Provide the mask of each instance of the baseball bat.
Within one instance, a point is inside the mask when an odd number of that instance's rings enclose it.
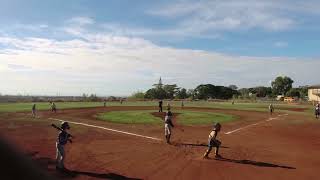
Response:
[[[60,131],[65,131],[63,129],[54,124],[51,124],[51,126]],[[75,138],[70,134],[68,132],[69,137]]]

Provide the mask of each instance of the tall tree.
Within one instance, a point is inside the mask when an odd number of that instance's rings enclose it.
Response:
[[[211,84],[201,84],[203,85],[199,85],[194,91],[195,91],[195,97],[198,99],[206,99],[210,98],[219,99],[228,99],[232,98],[233,94],[237,94],[239,93],[235,90],[233,90],[230,88],[222,86],[215,86]]]
[[[250,91],[249,90],[248,88],[242,88],[238,90],[238,91],[242,98],[248,98],[249,96]]]
[[[271,95],[272,91],[273,90],[269,87],[259,86],[257,87],[249,88],[249,92],[253,94],[256,94],[257,97],[266,97],[267,95]]]
[[[167,98],[166,96],[166,92],[161,88],[154,88],[150,89],[146,92],[144,97],[148,99],[163,99]]]
[[[229,85],[228,87],[233,90],[237,90],[239,88],[237,86],[232,84],[233,85]]]
[[[181,88],[183,89],[178,90],[177,94],[177,98],[182,99],[184,99],[188,97],[187,94],[187,90],[185,88]]]
[[[285,95],[292,87],[293,82],[294,82],[290,77],[284,76],[279,76],[273,81],[272,82],[272,90],[275,95],[281,94]]]
[[[143,92],[139,91],[134,93],[128,98],[137,99],[143,99],[145,95]]]
[[[293,88],[289,90],[286,94],[286,96],[295,97],[296,97],[300,98],[301,94],[300,96],[300,90],[297,88]]]
[[[173,99],[177,93],[179,89],[176,84],[171,84],[173,85],[166,84],[168,85],[164,85],[163,88],[163,89],[166,93],[166,97],[170,99]]]
[[[195,93],[194,89],[188,89],[187,92],[187,97],[193,99],[195,98]]]

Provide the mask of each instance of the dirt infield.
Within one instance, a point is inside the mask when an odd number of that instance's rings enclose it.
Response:
[[[60,123],[50,118],[73,121],[162,139],[164,135],[164,129],[162,125],[131,125],[115,124],[97,120],[95,116],[97,113],[109,111],[140,110],[157,110],[157,107],[107,107],[105,108],[91,108],[62,110],[56,114],[46,111],[39,112],[40,118],[33,120],[28,113],[9,113],[0,115],[0,123],[1,135],[12,142],[21,152],[30,157],[41,167],[54,176],[64,179],[185,179],[189,180],[198,179],[263,179],[267,180],[274,179],[289,179],[293,180],[308,179],[318,179],[317,171],[320,165],[319,151],[320,147],[320,123],[309,117],[296,114],[292,115],[276,114],[271,116],[267,113],[261,112],[202,108],[184,108],[184,110],[219,112],[237,116],[239,120],[223,124],[222,131],[219,137],[223,144],[221,151],[222,159],[201,159],[202,154],[206,151],[206,142],[211,126],[184,126],[178,125],[173,130],[173,145],[168,145],[160,141],[124,134],[102,129],[80,125],[71,124],[71,132],[75,136],[74,143],[66,146],[67,152],[66,165],[72,172],[66,174],[56,173],[54,167],[56,130],[50,127],[50,123]],[[225,133],[247,126],[249,127],[230,134]]]

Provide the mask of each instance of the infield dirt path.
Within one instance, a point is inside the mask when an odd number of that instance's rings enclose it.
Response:
[[[220,112],[238,116],[239,120],[224,124],[222,131],[227,132],[256,123],[260,124],[229,134],[220,133],[219,138],[223,143],[221,151],[222,159],[201,159],[202,154],[206,151],[205,145],[211,126],[179,126],[173,129],[173,145],[168,145],[163,142],[119,133],[102,129],[72,124],[71,132],[76,137],[73,144],[67,146],[67,155],[66,166],[74,172],[70,174],[60,174],[55,172],[54,167],[55,148],[54,144],[57,133],[55,129],[49,127],[50,123],[59,122],[47,118],[53,118],[78,122],[134,133],[157,138],[163,138],[163,125],[131,125],[115,124],[96,120],[95,116],[98,112],[132,110],[157,110],[153,107],[108,107],[106,108],[93,108],[64,110],[55,114],[45,111],[39,112],[39,120],[28,120],[29,115],[25,113],[11,113],[1,116],[0,126],[2,135],[16,144],[24,153],[29,155],[43,168],[55,177],[70,179],[127,179],[131,178],[148,179],[242,179],[251,180],[289,179],[293,180],[308,179],[318,179],[317,171],[320,166],[320,158],[319,154],[320,144],[320,123],[316,122],[305,116],[294,114],[285,115],[274,114],[271,121],[265,121],[270,118],[269,114],[261,112],[213,109],[205,108],[185,108],[185,110]],[[12,121],[16,119],[28,119],[24,121]]]

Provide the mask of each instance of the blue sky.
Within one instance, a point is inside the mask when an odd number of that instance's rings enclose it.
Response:
[[[147,90],[161,75],[166,83],[174,83],[187,88],[193,88],[200,83],[209,83],[221,85],[235,84],[241,87],[268,85],[277,75],[289,75],[295,80],[295,86],[320,83],[313,76],[318,72],[320,51],[318,49],[320,42],[318,35],[319,30],[320,2],[315,0],[304,1],[284,0],[251,0],[243,1],[235,0],[213,1],[209,0],[197,1],[180,0],[172,1],[116,0],[112,1],[84,0],[53,1],[39,0],[20,1],[16,0],[1,0],[0,13],[0,79],[5,85],[0,88],[1,94],[49,94],[78,95],[82,93],[96,93],[100,95],[127,95],[138,90]]]

